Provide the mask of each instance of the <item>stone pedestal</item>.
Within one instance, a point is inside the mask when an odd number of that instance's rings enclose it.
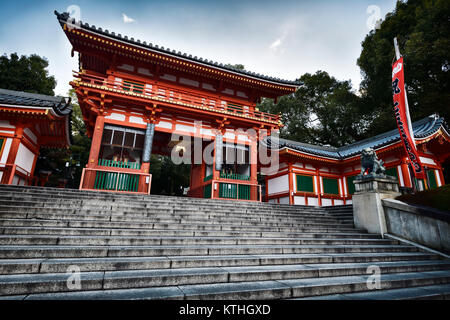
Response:
[[[387,232],[386,221],[381,200],[385,198],[394,198],[400,195],[398,183],[396,178],[390,176],[374,175],[367,175],[365,176],[359,176],[354,179],[355,189],[355,193],[352,198],[353,202],[354,220],[355,227],[365,229],[370,233],[377,233],[383,235]]]

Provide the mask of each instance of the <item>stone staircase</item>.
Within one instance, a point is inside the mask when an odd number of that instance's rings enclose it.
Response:
[[[158,196],[129,195],[48,188],[0,186],[0,299],[401,299],[450,298],[450,260],[444,260],[438,255],[420,251],[416,248],[354,228],[351,205],[322,208]],[[381,290],[370,290],[367,284],[371,266],[377,266],[381,272]]]

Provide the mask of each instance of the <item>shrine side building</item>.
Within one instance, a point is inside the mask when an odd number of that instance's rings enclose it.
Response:
[[[266,198],[268,202],[286,204],[324,206],[352,204],[352,195],[355,191],[353,180],[361,172],[360,157],[361,151],[366,148],[374,149],[379,159],[383,160],[386,168],[386,173],[397,178],[400,188],[412,188],[414,182],[418,190],[433,189],[445,184],[442,165],[450,159],[450,130],[443,118],[433,114],[425,118],[413,123],[414,134],[421,161],[426,171],[426,179],[414,180],[408,165],[408,160],[397,129],[360,141],[338,148],[314,145],[282,139],[272,142],[270,137],[263,142],[278,150],[281,164],[266,176]]]

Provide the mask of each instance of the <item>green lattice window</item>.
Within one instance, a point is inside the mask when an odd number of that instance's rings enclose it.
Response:
[[[143,83],[139,83],[137,82],[124,80],[123,83],[123,90],[126,91],[131,91],[135,93],[143,93],[144,88],[144,84]]]
[[[296,176],[296,190],[302,192],[314,192],[314,187],[313,176],[297,175]]]
[[[355,193],[355,189],[354,180],[356,176],[347,176],[346,179],[347,184],[348,194],[351,194],[350,195]]]
[[[338,179],[330,178],[323,178],[323,183],[324,193],[327,194],[334,194],[339,195],[339,192]]]
[[[428,170],[426,170],[428,182],[428,185],[430,189],[434,189],[438,187],[436,178],[435,171],[430,169]]]

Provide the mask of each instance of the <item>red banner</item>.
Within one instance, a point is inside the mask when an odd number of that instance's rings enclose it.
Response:
[[[394,110],[397,124],[402,142],[411,164],[413,168],[414,174],[417,179],[424,179],[425,175],[423,169],[413,138],[411,137],[411,133],[409,129],[406,105],[406,93],[404,83],[403,57],[401,57],[392,65],[392,83],[394,106]]]

